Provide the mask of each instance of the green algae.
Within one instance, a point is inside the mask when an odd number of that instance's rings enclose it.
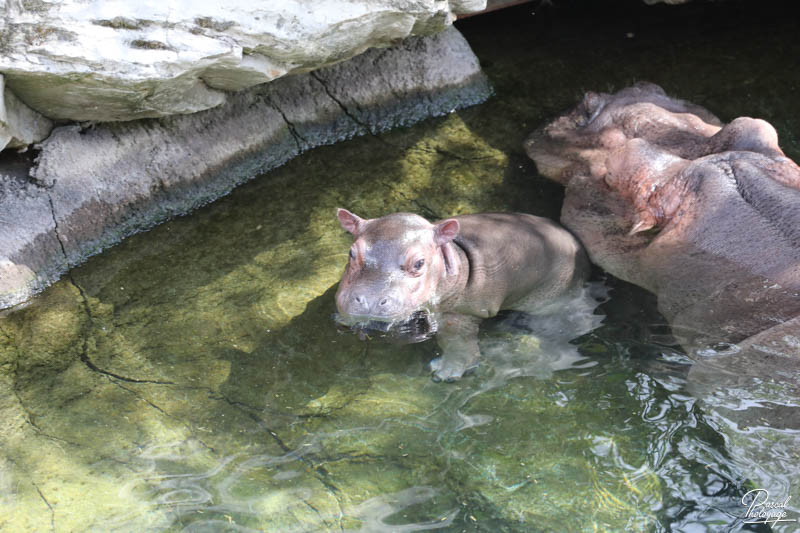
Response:
[[[394,211],[412,211],[433,218],[478,211],[517,210],[558,218],[561,189],[539,177],[520,147],[525,136],[591,89],[610,90],[643,78],[663,84],[670,93],[701,103],[727,119],[741,113],[767,117],[777,125],[789,153],[797,154],[795,113],[785,115],[771,103],[782,93],[772,70],[756,76],[720,51],[741,38],[723,28],[714,42],[683,31],[681,38],[665,39],[670,30],[635,31],[644,48],[636,48],[619,25],[591,24],[568,12],[559,26],[498,32],[497,22],[470,22],[465,28],[499,94],[490,103],[405,129],[314,150],[247,185],[216,204],[132,238],[77,269],[22,310],[0,317],[0,530],[19,531],[399,531],[435,527],[447,531],[654,531],[697,522],[729,524],[745,481],[722,450],[725,442],[669,377],[682,369],[673,364],[664,379],[653,379],[648,364],[675,350],[649,341],[648,326],[659,322],[651,296],[617,282],[604,327],[575,341],[585,364],[553,372],[542,359],[540,372],[498,380],[497,365],[487,360],[477,374],[453,385],[432,383],[424,364],[436,355],[436,344],[393,345],[337,332],[332,320],[335,286],[346,260],[350,239],[334,219],[337,206],[370,218]],[[542,355],[546,348],[533,336],[485,331],[482,346],[518,357]],[[765,40],[780,39],[781,30],[772,30]],[[711,57],[725,66],[706,69]]]

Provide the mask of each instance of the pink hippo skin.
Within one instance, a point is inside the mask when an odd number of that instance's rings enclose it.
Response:
[[[611,273],[657,293],[660,310],[671,323],[676,336],[690,354],[718,341],[737,342],[771,328],[782,331],[783,324],[800,314],[800,168],[779,149],[775,128],[763,120],[741,117],[723,126],[717,118],[701,107],[668,96],[656,85],[644,83],[610,94],[588,93],[576,108],[530,136],[525,147],[541,173],[567,187],[560,221],[580,239],[593,261]]]
[[[341,225],[356,238],[350,250],[350,257],[336,295],[339,322],[350,326],[378,322],[388,325],[402,323],[421,310],[427,312],[443,355],[431,363],[435,380],[453,381],[478,364],[479,355],[478,332],[480,320],[494,316],[501,310],[507,309],[538,313],[552,312],[552,305],[581,289],[588,270],[588,261],[580,245],[571,234],[550,220],[526,214],[496,213],[463,215],[432,224],[418,215],[402,213],[366,220],[340,208],[337,215]]]

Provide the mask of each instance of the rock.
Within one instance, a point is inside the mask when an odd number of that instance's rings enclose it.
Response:
[[[31,109],[21,101],[9,90],[5,86],[4,76],[0,73],[0,123],[0,150],[7,148],[22,148],[46,138],[53,126],[53,122]]]
[[[453,11],[456,15],[462,15],[475,14],[485,10],[490,11],[493,5],[501,2],[504,0],[450,0],[450,4]]]
[[[233,187],[282,164],[307,149],[371,132],[376,133],[484,101],[492,91],[466,41],[453,27],[432,37],[412,38],[393,48],[371,50],[356,58],[310,73],[287,77],[237,93],[220,106],[199,113],[162,118],[81,126],[59,126],[43,144],[36,162],[15,160],[13,177],[0,179],[0,213],[11,220],[0,226],[0,264],[15,276],[3,280],[0,306],[5,307],[21,302],[57,279],[69,267],[130,235],[227,194]]]
[[[204,2],[116,3],[112,8],[99,0],[26,4],[14,1],[3,2],[5,14],[0,15],[0,71],[6,75],[9,86],[27,105],[50,118],[83,121],[113,121],[191,113],[218,106],[227,100],[230,93],[291,74],[305,72],[348,59],[372,47],[386,47],[412,35],[430,35],[446,28],[458,14],[485,9],[486,0],[379,0],[290,0],[282,2],[229,2],[224,5]]]
[[[55,272],[63,272],[66,265],[59,258],[63,256],[54,231],[54,222],[48,196],[41,187],[30,179],[27,174],[31,164],[30,160],[19,155],[4,153],[0,156],[0,309],[21,302],[20,294],[31,294],[41,289]]]
[[[800,315],[800,168],[780,151],[775,130],[763,120],[739,118],[724,126],[709,112],[690,103],[668,97],[659,86],[642,84],[611,94],[588,93],[578,107],[527,139],[526,148],[542,174],[567,186],[561,221],[581,239],[593,261],[611,273],[657,293],[660,310],[670,322],[679,341],[691,354],[719,341],[738,342]]]

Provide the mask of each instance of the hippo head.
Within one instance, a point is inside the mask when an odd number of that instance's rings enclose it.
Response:
[[[419,322],[420,312],[433,311],[440,298],[440,283],[449,276],[458,276],[458,266],[451,242],[458,234],[459,222],[452,218],[433,225],[417,214],[397,213],[374,219],[365,220],[344,209],[339,209],[337,215],[342,227],[354,236],[347,265],[336,295],[339,322],[347,326],[388,331],[391,326]]]
[[[642,138],[677,156],[693,159],[701,155],[706,139],[719,131],[721,123],[713,114],[701,107],[685,101],[668,97],[662,88],[652,83],[642,82],[613,94],[587,92],[581,102],[573,109],[532,134],[525,142],[525,148],[529,156],[536,162],[538,171],[544,176],[566,186],[574,176],[604,177],[610,171],[607,167],[609,155],[624,149],[629,139]]]

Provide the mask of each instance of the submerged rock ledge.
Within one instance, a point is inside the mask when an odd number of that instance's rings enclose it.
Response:
[[[409,38],[399,45],[388,49],[374,49],[345,62],[302,75],[292,76],[236,93],[220,106],[194,114],[90,126],[71,125],[54,129],[35,161],[5,154],[0,162],[0,309],[19,304],[58,279],[68,269],[130,235],[198,207],[230,192],[233,188],[311,148],[412,123],[484,101],[492,91],[465,39],[452,27],[434,36]]]

